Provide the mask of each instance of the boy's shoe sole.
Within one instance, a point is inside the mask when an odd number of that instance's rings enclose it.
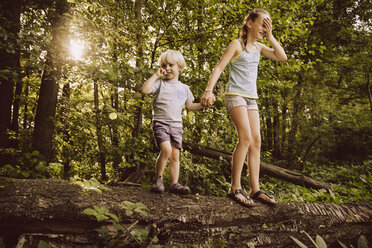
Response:
[[[175,184],[174,184],[170,187],[169,192],[170,193],[178,194],[183,195],[189,194],[190,192],[190,190],[188,186],[183,186],[178,183],[177,183]]]

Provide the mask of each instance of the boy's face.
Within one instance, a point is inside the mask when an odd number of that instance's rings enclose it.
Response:
[[[164,76],[169,80],[172,81],[178,81],[178,77],[180,73],[180,70],[177,64],[169,63],[163,63],[161,66],[161,68],[165,70]]]

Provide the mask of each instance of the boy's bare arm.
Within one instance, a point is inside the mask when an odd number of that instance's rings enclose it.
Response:
[[[192,111],[199,110],[204,108],[201,103],[197,103],[190,102],[186,103],[186,109]]]
[[[152,88],[154,84],[159,78],[165,74],[165,70],[161,68],[160,68],[146,81],[145,82],[141,89],[141,92],[146,95],[152,93]]]

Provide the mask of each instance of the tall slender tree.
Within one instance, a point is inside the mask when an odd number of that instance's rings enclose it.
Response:
[[[57,98],[59,87],[58,82],[60,79],[64,57],[65,45],[67,43],[68,25],[68,19],[66,14],[69,10],[69,6],[66,0],[55,1],[55,11],[52,15],[51,20],[51,31],[52,39],[47,53],[44,71],[43,73],[35,119],[35,126],[33,136],[33,148],[37,150],[42,154],[43,158],[46,162],[50,162],[53,156],[52,146],[53,147],[54,120],[56,111]]]
[[[19,64],[19,48],[17,44],[19,28],[20,28],[21,0],[5,0],[0,2],[0,18],[1,28],[6,32],[0,38],[1,43],[0,50],[0,148],[7,148],[11,145],[7,133],[11,128],[11,120],[12,116],[11,113],[13,98],[14,85],[19,77],[17,73],[18,69],[17,68]],[[0,156],[0,166],[6,163],[6,159],[4,156]]]

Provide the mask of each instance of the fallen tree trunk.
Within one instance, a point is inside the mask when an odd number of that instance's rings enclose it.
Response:
[[[298,185],[303,186],[308,188],[319,189],[331,189],[331,185],[313,179],[302,174],[291,171],[271,164],[265,163],[261,161],[260,174],[265,174],[269,176],[284,180],[292,183]],[[232,158],[232,152],[225,151],[212,148],[204,146],[192,144],[184,142],[183,148],[191,153],[196,155],[203,156],[215,159],[220,159],[222,158],[230,161]],[[246,167],[248,165],[245,163]]]
[[[324,238],[329,247],[338,247],[338,241],[355,246],[359,237],[364,234],[372,245],[372,202],[358,202],[350,204],[303,203],[289,202],[281,203],[274,207],[259,204],[255,207],[249,209],[241,206],[227,198],[194,195],[180,196],[167,193],[159,194],[152,193],[148,190],[135,187],[109,187],[101,193],[93,191],[83,191],[81,187],[68,181],[55,179],[43,180],[39,179],[27,180],[0,178],[0,236],[4,237],[7,247],[14,247],[22,235],[20,242],[31,244],[30,239],[47,241],[55,247],[71,247],[98,244],[98,238],[95,229],[108,222],[98,223],[95,218],[82,214],[83,210],[95,206],[106,207],[113,213],[121,215],[124,223],[129,224],[134,222],[133,217],[125,217],[125,211],[118,206],[122,201],[141,202],[149,208],[149,213],[148,217],[134,216],[138,221],[137,226],[150,229],[150,235],[158,235],[158,247],[209,247],[213,245],[217,247],[248,247],[247,243],[258,247],[298,247],[290,237],[294,237],[309,245],[311,241],[300,231],[305,231],[313,237],[318,234]],[[34,247],[30,245],[17,247]]]

